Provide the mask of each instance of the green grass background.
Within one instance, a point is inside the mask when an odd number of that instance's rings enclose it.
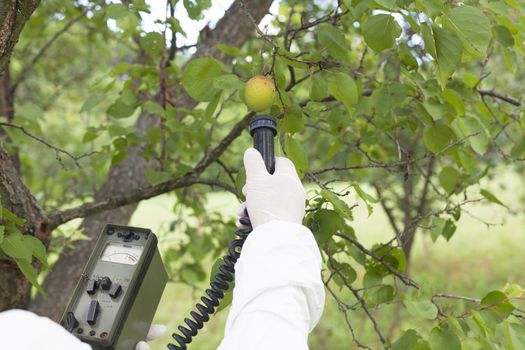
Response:
[[[455,234],[449,242],[440,237],[435,244],[426,233],[420,234],[416,238],[410,275],[419,282],[433,285],[436,292],[444,292],[480,298],[490,291],[503,288],[507,281],[525,286],[525,227],[523,177],[507,172],[501,172],[497,180],[484,187],[488,188],[510,207],[510,211],[498,205],[477,203],[464,207],[471,215],[464,212]],[[166,288],[153,322],[166,324],[169,330],[164,336],[150,343],[153,350],[166,349],[166,343],[171,341],[170,334],[188,313],[202,292],[186,285],[170,283]],[[327,293],[325,311],[319,324],[309,337],[310,349],[355,349],[342,314],[333,300]],[[355,211],[355,220],[352,224],[362,242],[369,246],[375,243],[389,240],[393,236],[385,215],[377,204],[373,215],[369,217],[362,203]],[[383,331],[394,340],[407,328],[417,328],[425,337],[435,322],[414,319],[402,310],[397,315],[395,303],[373,310]],[[173,197],[163,196],[141,203],[131,221],[131,225],[148,227],[159,232],[168,221],[175,219],[172,209],[174,201]],[[228,308],[215,315],[191,345],[190,350],[215,349],[221,341]],[[373,349],[381,348],[369,321],[361,312],[349,313],[351,322],[359,339]],[[208,196],[208,209],[220,211],[233,216],[238,205],[236,200],[231,194],[214,192]],[[160,249],[165,249],[173,237],[160,236]],[[466,306],[461,302],[446,303],[460,312]],[[480,197],[474,188],[469,191],[472,198]],[[358,198],[348,198],[350,203],[355,203]],[[488,226],[479,220],[497,224]],[[476,349],[474,344],[466,347]]]

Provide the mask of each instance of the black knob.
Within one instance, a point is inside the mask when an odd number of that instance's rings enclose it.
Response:
[[[120,237],[126,242],[130,242],[129,241],[133,240],[135,235],[133,231],[128,230],[123,232],[122,233]]]
[[[64,327],[70,332],[72,332],[77,326],[78,328],[79,323],[75,316],[73,312],[68,312],[66,317]]]
[[[90,325],[94,325],[96,322],[98,317],[99,311],[99,304],[97,300],[91,300],[90,305],[89,303],[87,318],[87,323]]]
[[[109,292],[110,297],[114,299],[118,297],[121,293],[122,292],[122,288],[120,284],[116,283],[114,283],[111,287],[110,291]]]
[[[112,282],[110,278],[106,276],[99,279],[99,281],[100,287],[104,290],[109,290],[111,286]]]
[[[98,288],[98,281],[95,279],[90,279],[87,284],[86,288],[86,292],[90,295],[93,295],[96,291]]]

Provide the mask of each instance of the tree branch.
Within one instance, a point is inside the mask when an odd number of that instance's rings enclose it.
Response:
[[[476,90],[482,97],[487,96],[502,100],[503,101],[518,107],[522,105],[521,101],[518,100],[514,98],[507,96],[501,94],[492,90],[486,90],[476,89]]]
[[[81,167],[78,161],[83,158],[98,153],[97,151],[91,152],[86,153],[79,156],[74,155],[68,151],[58,147],[48,142],[44,139],[31,133],[21,126],[13,123],[7,122],[0,122],[0,126],[9,127],[13,128],[18,129],[26,135],[52,149],[56,152],[56,158],[62,166],[64,166],[60,154],[64,154],[71,158],[74,162],[77,167]]]
[[[89,216],[103,211],[134,203],[146,199],[171,191],[175,189],[202,182],[198,177],[209,165],[217,160],[227,148],[246,128],[249,124],[255,113],[251,112],[246,115],[236,124],[225,138],[212,150],[204,155],[191,171],[180,177],[161,183],[157,185],[143,188],[139,188],[101,201],[83,204],[74,208],[49,214],[50,222],[50,226],[54,228],[66,222],[76,218]]]

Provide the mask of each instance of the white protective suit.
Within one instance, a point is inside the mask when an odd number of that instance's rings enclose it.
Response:
[[[266,170],[260,154],[255,149],[247,149],[244,159],[248,182],[243,190],[247,203],[240,208],[239,216],[246,216],[246,208],[254,229],[247,238],[235,268],[235,288],[223,339],[218,350],[308,350],[307,339],[308,335],[318,322],[323,310],[325,297],[321,274],[321,258],[318,246],[310,230],[300,224],[304,215],[305,192],[292,164],[287,158],[276,158],[276,172],[271,176]],[[55,322],[23,310],[13,310],[0,313],[0,350],[90,350],[90,346],[81,342]],[[158,337],[162,327],[152,326],[147,341]],[[140,342],[135,350],[145,350],[150,349],[145,342]]]

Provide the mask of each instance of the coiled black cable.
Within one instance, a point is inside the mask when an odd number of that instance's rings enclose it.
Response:
[[[172,336],[178,345],[170,343],[167,346],[169,350],[187,350],[187,344],[191,343],[192,339],[210,318],[219,304],[225,293],[229,288],[230,283],[234,280],[235,264],[240,256],[241,249],[247,237],[252,230],[250,221],[246,216],[239,220],[241,224],[249,226],[249,228],[236,230],[235,234],[240,238],[231,241],[228,248],[228,254],[223,257],[223,261],[218,269],[220,271],[214,276],[213,280],[210,284],[210,288],[206,289],[205,295],[201,297],[201,303],[196,303],[195,308],[199,311],[190,311],[191,316],[184,319],[186,326],[182,325],[177,326],[179,333],[173,333]]]

